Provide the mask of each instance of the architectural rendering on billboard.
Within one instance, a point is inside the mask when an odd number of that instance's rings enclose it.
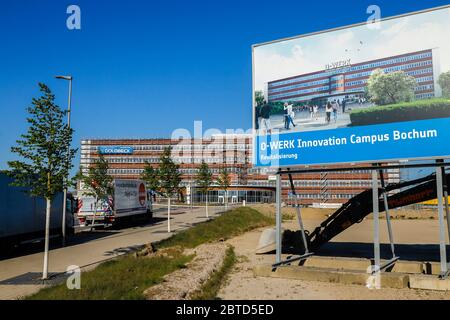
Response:
[[[408,159],[447,157],[450,153],[450,37],[450,7],[445,7],[382,20],[376,25],[362,24],[253,46],[253,123],[255,135],[254,165],[271,167]]]

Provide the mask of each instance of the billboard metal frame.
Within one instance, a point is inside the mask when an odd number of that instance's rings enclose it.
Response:
[[[372,162],[371,166],[359,167],[354,165],[348,167],[344,166],[337,168],[311,168],[305,165],[292,165],[272,167],[277,170],[276,175],[276,253],[275,262],[272,266],[274,271],[279,266],[306,259],[314,253],[308,251],[306,240],[306,234],[303,225],[300,208],[295,200],[295,206],[297,210],[297,218],[305,247],[305,253],[297,257],[291,257],[286,260],[282,261],[281,257],[282,249],[282,225],[281,202],[282,176],[288,174],[291,187],[294,197],[297,197],[292,179],[292,174],[299,173],[330,172],[361,170],[372,170],[372,199],[379,199],[378,173],[381,179],[381,189],[386,210],[387,229],[393,258],[382,265],[380,257],[379,214],[378,201],[373,201],[374,239],[374,264],[370,274],[379,276],[382,271],[391,266],[399,259],[394,250],[394,243],[386,194],[384,188],[383,170],[428,167],[435,168],[437,189],[439,230],[440,264],[440,280],[448,277],[450,273],[450,265],[447,260],[446,247],[446,232],[450,239],[450,216],[448,202],[448,194],[447,185],[442,181],[445,174],[445,167],[449,167],[450,163],[443,161],[450,156],[439,156],[437,157],[430,157],[406,159],[400,159],[409,161],[422,160],[435,160],[435,163],[415,164],[381,165],[387,162],[399,161],[399,159],[389,159],[348,162],[342,162],[342,164],[349,163],[354,164]],[[252,45],[252,120],[254,147],[252,157],[256,157],[256,147],[255,113],[254,103],[255,99],[255,79],[254,74],[255,68],[254,49],[260,46],[336,31],[364,25],[368,22],[363,22],[354,24],[277,40]],[[450,4],[438,7],[427,9],[380,19],[380,22],[450,8]],[[310,166],[329,165],[334,165],[334,163],[316,164]],[[447,220],[447,227],[445,227],[444,206]],[[289,169],[293,167],[304,167],[301,169]]]

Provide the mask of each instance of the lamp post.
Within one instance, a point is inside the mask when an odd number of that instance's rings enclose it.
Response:
[[[65,245],[66,235],[66,224],[67,192],[67,186],[69,178],[67,173],[63,194],[63,204],[62,227],[62,240],[63,246]],[[72,83],[73,77],[71,76],[55,76],[56,79],[66,80],[69,81],[69,91],[68,100],[67,119],[67,123],[69,129],[70,127],[71,104],[72,88]],[[69,163],[70,153],[70,146],[68,146],[67,155],[67,167]]]

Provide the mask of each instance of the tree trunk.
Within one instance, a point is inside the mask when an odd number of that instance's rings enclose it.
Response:
[[[168,233],[172,232],[171,231],[170,219],[171,207],[171,199],[169,195],[168,200]]]
[[[96,196],[95,198],[94,209],[92,223],[91,227],[91,231],[93,231],[94,226],[96,218],[96,213],[97,207],[98,197]]]
[[[206,197],[205,207],[206,211],[206,218],[209,218],[208,205],[208,194],[207,191],[205,195]]]
[[[49,246],[50,226],[50,222],[51,204],[51,200],[50,198],[46,198],[46,211],[45,232],[45,244],[44,255],[43,272],[42,279],[44,280],[48,279],[48,270],[49,250]]]
[[[224,203],[225,211],[227,210],[228,206],[228,195],[227,190],[224,190]]]

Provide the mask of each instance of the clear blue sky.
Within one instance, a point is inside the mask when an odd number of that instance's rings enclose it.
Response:
[[[52,77],[58,74],[70,74],[74,75],[72,124],[75,129],[74,145],[78,146],[81,138],[156,137],[168,137],[174,129],[182,127],[192,129],[194,120],[202,120],[204,128],[251,128],[251,45],[276,39],[366,21],[366,8],[373,3],[380,6],[384,17],[447,4],[449,0],[403,1],[344,0],[340,1],[257,1],[245,0],[173,1],[164,0],[152,1],[136,0],[54,1],[4,0],[0,12],[0,33],[1,37],[0,70],[0,169],[7,168],[6,162],[15,158],[9,150],[21,133],[26,132],[25,111],[33,96],[38,96],[37,83],[43,82],[49,85],[56,95],[58,104],[66,108],[67,84]],[[81,7],[82,30],[72,32],[66,28],[66,7],[74,3]]]

